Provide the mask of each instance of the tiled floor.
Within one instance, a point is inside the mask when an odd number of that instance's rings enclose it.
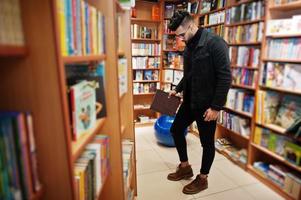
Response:
[[[192,180],[188,180],[177,182],[171,182],[166,179],[167,174],[173,171],[179,162],[175,148],[169,148],[158,145],[155,139],[153,131],[153,127],[136,128],[137,167],[138,181],[138,200],[193,200],[191,199],[203,200],[275,200],[284,199],[237,166],[216,152],[215,160],[209,176],[209,188],[201,193],[194,195],[186,195],[182,193],[183,186]],[[199,169],[202,151],[198,138],[188,133],[187,139],[189,159],[194,171],[195,176],[198,173]]]

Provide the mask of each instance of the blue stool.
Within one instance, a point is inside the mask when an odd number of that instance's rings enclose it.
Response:
[[[169,116],[165,115],[163,115],[159,118],[158,118],[154,126],[155,132],[155,136],[157,140],[157,142],[166,146],[172,147],[176,147],[175,146],[174,140],[170,131],[170,129],[174,120],[174,117]],[[187,130],[185,130],[185,137],[187,134]]]

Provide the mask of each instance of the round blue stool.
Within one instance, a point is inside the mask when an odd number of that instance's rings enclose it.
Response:
[[[173,147],[175,146],[174,140],[170,131],[170,129],[174,120],[174,117],[169,116],[165,115],[163,115],[159,118],[158,118],[154,126],[155,132],[155,136],[158,142],[158,143],[162,144],[166,146]],[[185,137],[187,134],[187,130],[185,130]]]

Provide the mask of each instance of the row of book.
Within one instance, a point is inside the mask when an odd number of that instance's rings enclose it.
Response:
[[[244,165],[246,165],[247,161],[247,151],[245,148],[241,148],[241,149],[234,146],[231,141],[230,141],[226,138],[217,138],[215,144],[215,148],[220,152],[227,155],[228,156],[232,158],[232,160],[234,160]]]
[[[281,5],[290,3],[298,1],[299,0],[273,0],[273,4],[276,5]]]
[[[300,79],[301,75],[301,65],[299,64],[295,64],[275,63],[267,62],[263,67],[262,71],[261,84],[265,86],[272,87],[280,88],[284,88],[287,90],[297,91],[301,91],[301,83]]]
[[[155,68],[159,68],[160,66],[160,57],[132,57],[132,68],[134,69],[138,69]]]
[[[293,59],[300,60],[301,50],[301,38],[291,38],[289,39],[267,39],[267,52],[266,54],[268,59]]]
[[[258,125],[255,129],[254,137],[253,142],[258,145],[267,149],[274,153],[283,157],[290,162],[297,166],[300,166],[301,151],[301,147],[293,142],[293,140],[285,135],[281,135],[273,133],[271,130],[264,128],[258,127]]]
[[[157,70],[137,70],[135,71],[134,72],[134,80],[137,81],[147,80],[152,81],[159,81],[159,71]]]
[[[160,83],[133,83],[133,93],[136,94],[142,94],[153,93],[158,89],[160,89]]]
[[[292,95],[285,95],[277,92],[269,91],[259,91],[257,94],[257,104],[256,119],[257,123],[264,124],[272,124],[276,125],[285,129],[289,128],[296,120],[301,118],[301,97]]]
[[[254,70],[250,70],[245,68],[232,68],[232,83],[238,85],[252,86],[254,89],[257,82],[258,72]]]
[[[207,28],[207,32],[208,31],[217,35],[223,38],[224,36],[225,31],[225,27],[222,23],[222,25],[215,26]]]
[[[31,113],[13,112],[0,112],[0,155],[1,159],[0,166],[0,199],[32,199],[37,192],[41,190],[41,184],[39,178],[38,172],[37,153],[35,141],[33,119]]]
[[[81,0],[61,0],[57,2],[58,10],[60,30],[61,49],[63,56],[72,55],[80,55],[101,54],[105,52],[105,26],[104,24],[105,22],[103,14],[94,7],[90,5],[85,1]]]
[[[163,30],[165,34],[173,33],[173,31],[171,31],[168,27],[168,26],[170,22],[170,20],[164,20],[163,25]]]
[[[183,71],[176,70],[172,70],[166,69],[167,70],[163,70],[163,78],[164,82],[169,83],[174,83],[172,84],[176,85],[180,82],[183,77]]]
[[[236,133],[241,135],[245,137],[249,137],[250,136],[251,128],[251,124],[250,119],[244,118],[239,116],[225,111],[221,111],[219,114],[218,123],[222,125],[224,127],[231,130]]]
[[[224,23],[225,19],[225,11],[221,11],[219,12],[218,12],[210,14],[209,15],[208,21],[205,20],[204,26],[205,25],[212,25],[222,23]],[[207,14],[206,16],[208,16]]]
[[[261,50],[260,49],[260,48],[253,47],[241,46],[237,47],[231,46],[229,49],[229,56],[231,60],[231,65],[243,67],[252,67],[257,68],[259,67]]]
[[[108,175],[110,167],[109,158],[109,137],[105,135],[97,135],[92,142],[87,145],[85,150],[79,158],[75,162],[74,172],[75,184],[75,189],[76,199],[94,199],[98,198],[100,191],[103,186],[105,179]]]
[[[170,52],[167,53],[163,55],[165,56],[163,61],[164,63],[164,68],[168,68],[183,69],[183,64],[184,66],[183,61],[184,63],[183,58],[183,57],[182,53]]]
[[[181,10],[186,11],[193,14],[197,14],[198,13],[199,5],[199,1],[189,2],[183,1],[179,1],[181,2],[175,2],[174,4],[166,3],[164,8],[164,17],[167,18],[171,18],[176,11]]]
[[[226,10],[226,19],[225,23],[227,24],[231,24],[241,22],[248,21],[259,20],[263,18],[265,13],[264,12],[265,8],[264,7],[264,2],[262,1],[254,1],[254,2],[242,4],[238,6],[232,7],[231,8]]]
[[[212,1],[201,1],[200,8],[200,14],[202,14],[218,9],[222,8],[226,6],[226,0],[214,0]]]
[[[24,45],[24,39],[22,23],[21,18],[20,5],[19,0],[2,0],[0,3],[0,28],[1,26],[0,33],[0,45],[13,45],[20,46]]]
[[[265,162],[259,161],[253,163],[253,166],[256,171],[264,177],[265,177],[270,180],[277,185],[294,199],[298,199],[300,195],[301,189],[301,179],[300,174],[293,173],[293,172],[282,165],[270,164]]]
[[[227,42],[232,43],[252,42],[259,42],[262,40],[264,23],[260,22],[255,24],[238,26],[232,27],[227,28],[226,32],[225,33],[225,38]]]
[[[174,36],[176,35],[164,35],[163,38],[163,50],[174,50],[183,51],[185,47],[185,43],[183,42],[181,38],[177,37]]]
[[[125,191],[127,191],[129,196],[130,194],[131,196],[131,190],[132,190],[131,186],[131,182],[132,180],[134,163],[133,154],[134,142],[130,140],[123,140],[122,143],[122,149],[123,167],[123,171],[124,183]]]
[[[142,26],[137,24],[131,24],[131,38],[134,39],[158,39],[158,32],[157,28],[151,27]]]
[[[77,140],[79,138],[88,130],[94,127],[96,123],[97,118],[102,118],[106,116],[106,106],[104,86],[104,82],[103,71],[104,65],[102,63],[95,66],[86,64],[66,65],[66,71],[67,85],[69,89],[68,91],[70,112],[72,128],[72,136],[73,140]]]
[[[132,43],[132,55],[135,56],[159,56],[161,52],[161,45],[159,44],[155,44],[137,43]]]
[[[266,36],[291,35],[297,35],[301,34],[301,15],[294,15],[290,18],[280,19],[272,19],[267,21],[266,34]]]
[[[252,114],[254,110],[254,95],[247,92],[247,91],[240,89],[235,89],[231,88],[228,93],[227,101],[226,103],[226,107],[236,110],[246,112]]]

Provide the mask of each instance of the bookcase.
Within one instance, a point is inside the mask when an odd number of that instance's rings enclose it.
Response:
[[[109,155],[110,171],[104,179],[102,188],[98,192],[94,199],[127,199],[128,191],[127,183],[124,179],[124,167],[122,143],[123,139],[130,139],[132,147],[130,152],[131,158],[130,182],[132,193],[136,195],[135,145],[134,140],[133,114],[130,108],[133,103],[132,96],[132,83],[128,81],[128,92],[121,97],[119,96],[118,71],[118,58],[119,54],[117,46],[117,15],[121,16],[123,23],[122,32],[125,36],[123,40],[123,52],[128,64],[128,80],[131,80],[130,59],[130,16],[129,11],[124,11],[117,0],[111,1],[87,0],[86,2],[96,10],[101,12],[105,18],[104,36],[105,44],[105,53],[95,51],[94,53],[80,54],[69,56],[62,52],[61,24],[58,6],[59,1],[49,1],[43,2],[27,0],[20,0],[21,21],[24,38],[24,43],[16,45],[0,45],[0,60],[1,70],[0,90],[3,95],[0,101],[0,109],[6,111],[30,111],[33,116],[39,176],[42,184],[42,189],[31,199],[76,199],[77,195],[76,182],[74,175],[75,162],[85,150],[88,144],[93,141],[96,135],[104,134],[109,136]],[[76,140],[72,139],[72,131],[69,114],[70,110],[68,101],[65,65],[84,64],[94,64],[104,62],[105,93],[107,114],[105,118],[98,119],[92,128],[85,132]]]

